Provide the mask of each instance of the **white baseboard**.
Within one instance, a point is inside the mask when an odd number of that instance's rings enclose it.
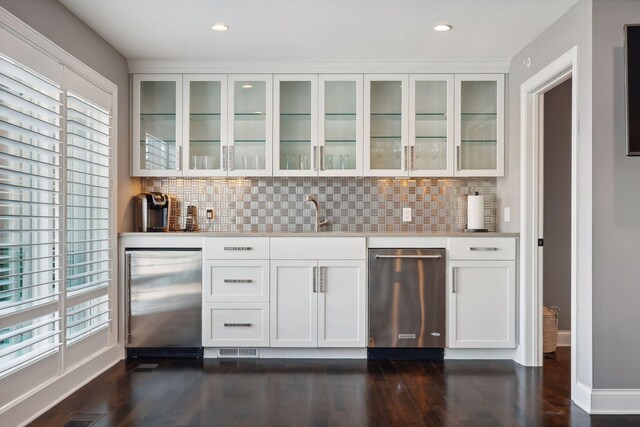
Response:
[[[570,347],[571,345],[571,331],[569,330],[558,330],[557,335],[557,346],[560,347]]]
[[[104,350],[75,368],[67,372],[41,388],[32,392],[26,397],[4,411],[0,416],[2,425],[21,426],[25,425],[32,421],[80,388],[104,372],[122,359],[124,349],[120,344]]]
[[[592,389],[581,382],[577,382],[573,390],[572,397],[573,402],[582,409],[588,413],[590,413],[591,409],[591,401]]]
[[[640,389],[593,389],[591,395],[591,409],[590,414],[640,414]]]

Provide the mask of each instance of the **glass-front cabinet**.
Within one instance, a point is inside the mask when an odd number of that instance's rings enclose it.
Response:
[[[318,162],[317,125],[318,121],[317,82],[317,75],[274,75],[274,176],[316,176],[318,172]]]
[[[184,75],[183,80],[184,107],[183,122],[183,154],[182,162],[183,176],[227,176],[227,160],[225,156],[227,152],[226,113],[227,100],[226,75]]]
[[[364,82],[365,89],[364,98],[364,111],[365,115],[364,138],[365,142],[364,155],[365,175],[374,176],[407,176],[408,169],[408,74],[383,74],[381,75],[364,75]]]
[[[182,135],[182,76],[162,74],[152,75],[139,74],[133,76],[133,111],[132,136],[133,140],[132,165],[132,176],[176,176],[181,174],[181,164],[180,139]]]
[[[228,75],[228,93],[229,91],[228,109],[229,113],[228,134],[228,176],[271,176],[272,172],[272,76],[268,75],[246,74],[248,75]]]
[[[412,74],[410,78],[409,133],[409,176],[453,176],[454,170],[453,160],[454,154],[453,126],[454,108],[454,79],[452,75],[426,75]]]
[[[504,176],[504,74],[486,74],[484,75],[455,75],[456,91],[455,109],[456,123],[455,135],[456,141],[456,159],[455,176]]]
[[[318,133],[319,155],[319,176],[363,176],[363,75],[336,74],[336,75],[319,75],[319,126]]]

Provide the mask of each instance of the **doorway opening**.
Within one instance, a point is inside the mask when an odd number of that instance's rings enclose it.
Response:
[[[577,47],[574,47],[521,85],[521,170],[520,205],[521,213],[520,254],[520,281],[519,344],[516,361],[527,366],[543,366],[543,281],[544,251],[543,240],[545,195],[544,166],[544,98],[547,93],[566,82],[571,86],[570,135],[570,162],[562,167],[570,169],[569,224],[563,227],[569,227],[570,241],[570,253],[563,253],[563,259],[569,259],[570,297],[569,308],[564,309],[563,318],[569,319],[570,339],[571,397],[581,408],[588,406],[582,388],[577,386],[576,375],[578,364],[588,365],[590,355],[586,354],[578,360],[576,354],[577,335],[590,336],[589,322],[582,320],[582,324],[578,324],[577,311],[579,298],[582,294],[581,319],[589,319],[588,289],[577,289],[579,264],[577,247],[590,239],[590,233],[577,234],[578,214],[577,194],[578,170],[577,154],[578,150],[577,77]],[[589,260],[585,258],[584,263],[586,268]],[[584,287],[591,286],[585,282]]]

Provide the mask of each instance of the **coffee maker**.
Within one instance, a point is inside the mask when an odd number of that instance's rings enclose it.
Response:
[[[147,192],[138,194],[134,198],[135,220],[135,229],[139,232],[165,232],[169,231],[170,206],[170,199],[168,195],[160,192]]]

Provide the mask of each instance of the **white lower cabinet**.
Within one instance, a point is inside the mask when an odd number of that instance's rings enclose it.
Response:
[[[516,291],[515,270],[515,261],[500,261],[450,260],[448,270],[449,283],[448,308],[448,340],[450,348],[514,348],[516,344],[516,318],[515,314],[516,306],[515,295]]]
[[[270,285],[270,339],[272,347],[299,347],[364,348],[366,344],[366,242],[364,238],[271,238]]]
[[[366,300],[365,261],[351,260],[347,261],[337,260],[273,260],[271,266],[271,347],[364,347],[366,330],[364,313]]]

